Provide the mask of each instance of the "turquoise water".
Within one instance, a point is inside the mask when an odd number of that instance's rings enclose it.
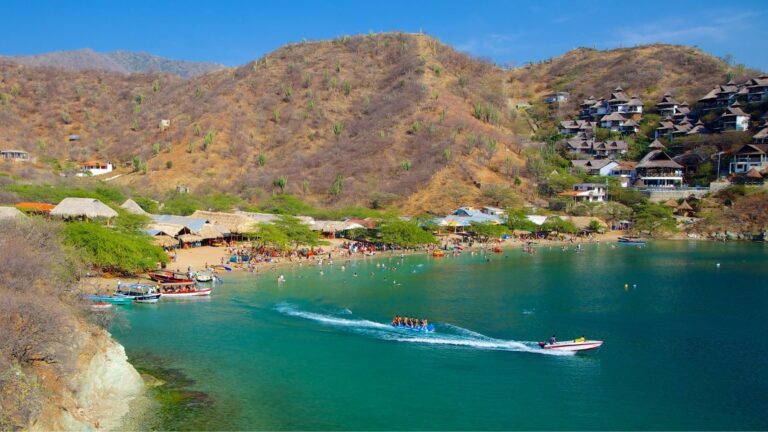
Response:
[[[194,380],[191,389],[207,393],[211,400],[193,421],[175,427],[235,429],[767,429],[768,423],[764,411],[768,397],[768,348],[765,319],[768,308],[768,249],[764,245],[658,242],[643,248],[590,245],[581,252],[542,249],[532,257],[515,249],[500,255],[436,259],[424,256],[380,258],[342,266],[307,267],[281,270],[288,282],[277,285],[274,272],[261,275],[228,275],[210,299],[191,301],[162,300],[158,305],[136,305],[124,310],[131,327],[113,332],[131,357],[154,356]],[[599,351],[575,355],[548,355],[534,345],[554,333],[561,339],[585,336],[606,341]],[[398,313],[430,318],[439,331],[428,336],[381,326]],[[377,263],[397,268],[384,271]]]

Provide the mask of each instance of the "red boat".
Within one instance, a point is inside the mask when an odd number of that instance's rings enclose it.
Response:
[[[154,271],[149,274],[149,278],[160,283],[195,283],[187,274],[177,272],[169,271]]]

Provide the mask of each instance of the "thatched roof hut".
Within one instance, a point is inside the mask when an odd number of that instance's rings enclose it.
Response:
[[[158,245],[162,247],[173,247],[179,245],[179,240],[169,236],[160,234],[162,235],[157,235],[153,237],[153,242]]]
[[[237,214],[217,212],[205,211],[197,210],[190,216],[194,218],[205,219],[213,224],[225,227],[230,232],[236,234],[241,234],[255,231],[256,222],[249,217],[241,214]]]
[[[21,211],[14,207],[0,207],[0,220],[9,220],[27,217]]]
[[[223,238],[224,236],[222,232],[216,226],[212,224],[205,224],[202,228],[198,234],[203,240]]]
[[[665,205],[669,207],[676,208],[678,207],[678,205],[677,201],[673,199],[670,199],[665,202]]]
[[[119,216],[117,212],[97,199],[89,198],[65,198],[51,211],[50,215],[66,218],[106,218],[108,219]]]
[[[126,210],[131,213],[142,215],[147,215],[149,214],[134,201],[131,199],[127,199],[120,207]]]

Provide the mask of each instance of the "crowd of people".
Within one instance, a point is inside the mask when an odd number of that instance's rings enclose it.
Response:
[[[416,328],[418,327],[425,328],[429,325],[427,319],[422,319],[404,316],[403,317],[396,315],[392,321],[392,325],[396,327],[401,327]]]

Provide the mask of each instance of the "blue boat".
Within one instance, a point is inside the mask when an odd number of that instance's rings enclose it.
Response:
[[[421,325],[417,326],[413,326],[399,325],[391,324],[393,328],[407,330],[418,332],[420,332],[431,333],[435,331],[435,326],[432,324],[428,324],[426,327]]]
[[[132,303],[133,299],[129,297],[122,295],[114,294],[116,295],[88,295],[84,296],[84,299],[95,302],[102,302],[121,305],[124,304],[128,304]]]
[[[161,295],[157,290],[156,286],[153,285],[136,283],[132,284],[123,284],[119,283],[116,291],[115,296],[121,296],[126,297],[138,303],[155,303],[160,299]]]
[[[638,237],[630,236],[621,236],[623,237],[618,237],[618,243],[625,245],[635,245],[639,246],[646,245],[646,241]]]

